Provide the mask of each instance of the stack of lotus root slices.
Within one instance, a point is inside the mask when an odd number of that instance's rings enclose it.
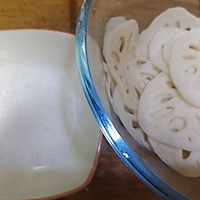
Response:
[[[136,20],[132,19],[126,19],[122,16],[111,18],[106,25],[103,44],[103,54],[105,62],[104,69],[106,76],[105,84],[108,98],[115,114],[117,115],[128,132],[137,142],[158,155],[160,159],[173,169],[184,176],[195,177],[200,176],[200,19],[181,7],[170,8],[162,13],[154,19],[147,29],[139,33],[139,29]]]

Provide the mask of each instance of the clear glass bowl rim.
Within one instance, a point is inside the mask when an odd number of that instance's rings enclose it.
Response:
[[[87,49],[87,24],[91,6],[94,0],[83,0],[80,10],[77,22],[76,31],[76,57],[80,80],[82,85],[82,87],[89,105],[96,120],[104,136],[107,140],[116,153],[131,171],[145,184],[156,193],[165,199],[188,200],[188,199],[170,187],[161,180],[148,169],[138,158],[134,153],[128,146],[117,131],[109,118],[103,106],[102,105],[95,88],[90,71],[88,62]]]

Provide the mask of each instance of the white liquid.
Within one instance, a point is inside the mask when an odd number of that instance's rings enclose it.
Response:
[[[82,92],[75,61],[74,37],[57,33],[38,31],[6,31],[0,33],[0,142],[0,199],[22,199],[35,198],[54,195],[66,192],[79,186],[85,182],[91,170],[95,156],[99,135],[98,127],[90,111]]]

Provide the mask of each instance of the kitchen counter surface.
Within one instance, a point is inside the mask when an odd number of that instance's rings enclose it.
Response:
[[[68,197],[62,198],[62,200],[103,200],[129,200],[133,199],[138,200],[160,200],[161,198],[153,192],[145,185],[127,168],[110,147],[105,139],[103,137],[101,152],[96,172],[90,184],[84,189],[79,192]],[[9,0],[11,1],[1,0],[0,7],[0,29],[30,28],[48,29],[53,30],[75,33],[75,27],[79,9],[81,4],[81,0]]]

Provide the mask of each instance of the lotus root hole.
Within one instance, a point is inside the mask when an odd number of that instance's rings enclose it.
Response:
[[[187,75],[192,75],[197,73],[198,69],[197,66],[193,65],[194,66],[191,66],[185,70],[185,73],[189,74]]]
[[[139,126],[138,122],[133,120],[132,123],[132,127],[136,129],[137,128],[139,128]]]
[[[124,49],[125,43],[125,39],[122,35],[122,37],[120,37],[119,42],[119,52],[122,52]]]
[[[198,46],[194,44],[190,44],[189,47],[191,49],[197,51],[199,51],[199,46]]]
[[[127,49],[125,50],[130,51],[131,50],[130,47],[131,43],[132,45],[132,40],[131,42],[133,35],[133,34],[132,32],[129,36],[127,43]]]
[[[112,52],[112,55],[111,53],[113,60],[114,60],[119,63],[120,61],[120,57],[118,53],[116,52]]]
[[[196,56],[191,54],[187,54],[189,55],[185,55],[184,54],[183,59],[190,60],[196,59]]]
[[[107,63],[104,55],[102,55],[103,62],[106,63]]]
[[[113,99],[113,93],[116,87],[117,87],[117,84],[113,79],[110,83],[110,95]]]
[[[183,149],[182,150],[182,158],[185,159],[186,159],[190,156],[191,152],[192,151],[187,151]]]
[[[192,28],[188,27],[184,29],[187,31],[190,31],[191,29]]]
[[[145,142],[149,142],[148,137],[148,136],[145,132],[144,134],[144,138]]]
[[[173,97],[171,94],[167,94],[165,95],[161,95],[156,98],[161,98],[160,102],[162,103],[166,103],[170,101]]]
[[[146,61],[138,60],[136,64],[139,68],[140,67],[144,65],[145,63],[146,65]]]
[[[138,89],[136,88],[134,88],[134,93],[136,98],[139,98],[140,97],[140,93]]]
[[[107,83],[108,81],[108,75],[106,71],[103,71],[104,77],[104,79]]]
[[[174,111],[174,108],[170,106],[168,107],[166,107],[157,111],[153,113],[152,114],[152,118],[157,119],[163,118],[164,117],[170,114]]]
[[[179,28],[181,27],[180,21],[177,21],[176,23],[176,27]]]
[[[116,65],[114,65],[114,68],[117,72],[118,70],[118,66]]]
[[[155,76],[151,74],[147,73],[141,73],[141,74],[147,81],[151,81]]]
[[[125,84],[127,85],[125,85],[126,89],[125,89],[127,94],[129,94],[130,90],[129,88],[129,84],[127,80],[125,80]]]
[[[135,111],[127,106],[125,104],[124,109],[125,111],[132,115],[136,114],[135,113]]]
[[[173,132],[178,132],[182,130],[186,127],[186,120],[182,117],[178,117],[171,119],[169,122],[169,129]]]

